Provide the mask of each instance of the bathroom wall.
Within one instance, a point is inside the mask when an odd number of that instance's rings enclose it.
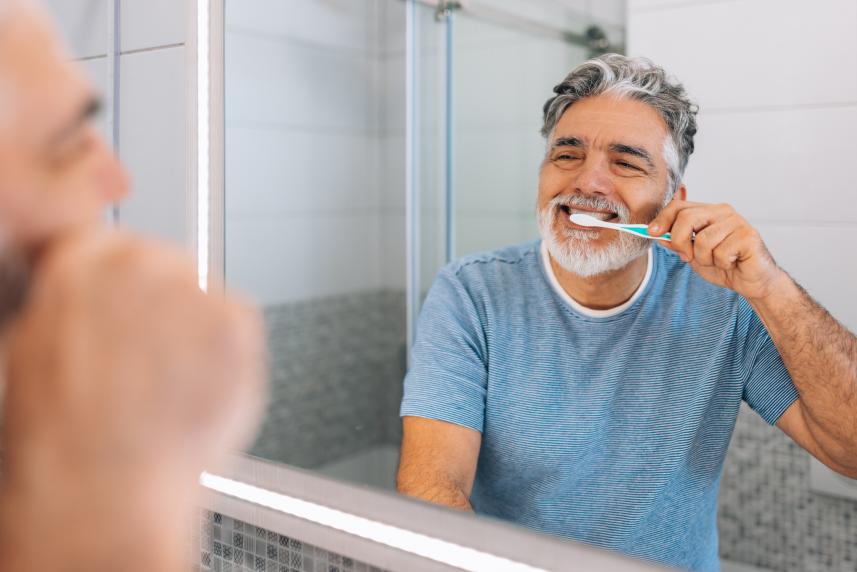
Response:
[[[396,0],[350,0],[277,2],[268,0],[227,1],[226,7],[226,281],[264,306],[273,363],[269,408],[252,454],[313,469],[375,447],[397,447],[400,431],[397,413],[404,370],[405,319],[404,148],[404,4]],[[392,482],[395,463],[389,467],[387,482]]]
[[[131,175],[132,193],[119,209],[119,219],[126,227],[160,238],[186,245],[192,244],[187,211],[187,158],[188,126],[187,71],[191,55],[186,52],[185,44],[189,4],[172,0],[122,0],[119,4],[121,35],[120,59],[119,156]],[[108,0],[47,0],[46,4],[53,13],[74,54],[89,71],[97,88],[104,94],[108,87],[108,21]],[[99,120],[106,137],[106,116]]]
[[[258,302],[268,305],[374,290],[402,282],[404,260],[380,256],[392,215],[382,190],[385,183],[395,187],[403,196],[404,171],[396,181],[390,181],[386,167],[397,161],[382,161],[388,133],[382,115],[386,77],[383,55],[386,49],[381,32],[386,0],[353,0],[281,2],[252,0],[226,3],[226,139],[227,279],[232,285],[252,294]],[[399,138],[399,160],[404,163],[404,148]]]
[[[730,203],[757,227],[779,263],[851,330],[857,330],[857,308],[853,294],[857,285],[857,266],[853,249],[857,241],[857,173],[852,167],[857,145],[853,133],[857,125],[857,4],[852,0],[821,0],[812,3],[769,0],[629,0],[628,27],[630,54],[649,56],[681,79],[701,107],[696,151],[691,158],[686,178],[690,200]],[[854,570],[857,564],[857,503],[811,493],[808,487],[808,456],[776,429],[761,423],[748,409],[741,413],[726,465],[720,508],[722,555],[727,558],[775,570]]]

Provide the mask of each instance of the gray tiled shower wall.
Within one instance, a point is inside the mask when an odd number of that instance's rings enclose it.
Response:
[[[727,457],[720,494],[719,521],[721,556],[726,559],[776,571],[818,572],[822,571],[857,572],[857,502],[811,492],[809,488],[809,455],[776,428],[769,426],[747,407],[743,405]]]
[[[386,444],[398,446],[401,437],[398,410],[405,367],[405,295],[402,291],[379,290],[265,308],[272,364],[272,388],[268,414],[252,454],[310,469],[363,449]],[[719,513],[721,555],[726,559],[778,571],[857,571],[857,502],[820,495],[809,491],[809,456],[777,429],[764,423],[755,413],[745,407],[741,411],[726,462],[721,490]]]
[[[404,291],[378,290],[266,307],[264,311],[268,332],[272,372],[267,415],[250,454],[304,468],[313,468],[356,452],[380,445],[400,445],[401,428],[398,413],[406,361],[406,309]]]

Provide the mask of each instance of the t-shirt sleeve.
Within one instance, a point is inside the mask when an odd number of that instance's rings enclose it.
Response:
[[[472,299],[459,278],[447,267],[442,270],[427,296],[419,318],[410,367],[405,379],[403,399],[400,411],[401,416],[413,416],[449,422],[483,432],[487,378],[485,337],[483,327]]]
[[[788,408],[798,399],[799,395],[784,364],[782,359],[767,330],[755,312],[743,298],[738,316],[746,335],[744,346],[745,367],[748,374],[744,384],[743,393],[743,400],[768,423],[773,426]]]

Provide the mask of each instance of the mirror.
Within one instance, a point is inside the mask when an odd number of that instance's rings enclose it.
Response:
[[[402,433],[399,411],[421,312],[428,292],[449,260],[539,239],[536,204],[539,170],[543,158],[542,107],[557,83],[572,69],[596,53],[611,51],[647,56],[681,81],[699,107],[697,143],[685,176],[689,201],[731,204],[759,232],[776,260],[848,327],[857,329],[857,309],[849,292],[857,280],[849,246],[857,237],[852,190],[857,184],[849,164],[857,86],[846,70],[857,69],[854,3],[829,0],[817,8],[789,6],[782,19],[770,19],[774,1],[675,3],[640,0],[595,2],[570,0],[450,2],[390,0],[310,0],[279,2],[225,0],[225,269],[227,284],[251,295],[263,308],[268,327],[273,379],[267,416],[251,455],[394,492]],[[675,516],[661,520],[706,530],[708,551],[696,561],[666,540],[663,554],[651,547],[680,531],[642,527],[652,538],[627,540],[623,552],[702,569],[717,561],[718,544],[710,542],[716,513],[724,571],[733,563],[755,569],[849,569],[857,559],[857,504],[814,483],[808,453],[744,404],[739,393],[722,412],[723,433],[699,460],[710,481],[696,508],[704,517]],[[598,497],[602,520],[571,519],[553,527],[483,484],[486,473],[477,476],[477,511],[564,536],[596,542],[592,531],[604,526],[613,548],[620,544],[629,495],[646,493],[644,470],[630,477],[637,487],[616,484],[613,506]],[[534,421],[482,445],[479,472],[507,453],[548,481],[557,460],[539,447],[556,441],[556,434]],[[516,415],[540,413],[555,405],[556,397],[527,398],[503,393]],[[795,33],[832,28],[837,32],[818,39],[832,56],[821,66]],[[807,189],[827,188],[837,212],[833,218],[806,206]],[[548,336],[531,347],[530,355],[564,351]],[[557,493],[549,486],[538,508],[548,515]],[[620,453],[636,454],[651,443],[629,439]],[[604,362],[634,373],[634,360],[607,358]],[[777,70],[769,75],[747,61],[751,53]],[[653,419],[666,415],[659,402],[642,411]],[[590,481],[580,481],[574,490],[585,498]],[[578,428],[564,436],[567,441],[584,438]],[[675,343],[700,332],[681,330]],[[604,395],[593,389],[586,397],[595,402]],[[592,417],[590,430],[605,419]],[[681,433],[673,426],[662,438]]]

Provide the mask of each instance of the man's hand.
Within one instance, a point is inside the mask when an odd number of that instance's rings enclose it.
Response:
[[[3,488],[2,552],[25,554],[29,559],[24,567],[8,565],[10,569],[49,570],[77,569],[84,561],[88,570],[184,570],[187,538],[200,472],[222,460],[227,450],[241,448],[252,434],[261,407],[264,372],[263,337],[258,316],[244,305],[220,295],[206,295],[199,290],[193,265],[175,250],[110,231],[88,231],[57,240],[38,261],[27,301],[11,330],[4,426],[5,470]],[[50,551],[38,548],[44,538],[52,538]]]
[[[649,232],[657,237],[667,232],[671,232],[671,242],[664,242],[663,245],[678,253],[684,261],[690,263],[694,270],[706,280],[716,285],[732,289],[750,301],[762,299],[770,295],[774,288],[789,277],[776,264],[758,232],[729,205],[694,203],[675,199],[650,223]]]

